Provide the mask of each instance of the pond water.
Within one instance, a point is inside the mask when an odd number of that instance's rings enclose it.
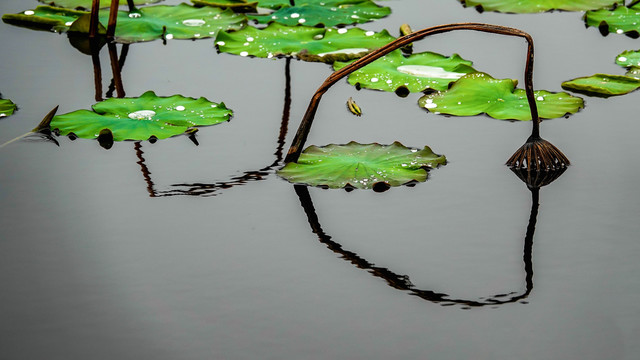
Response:
[[[448,157],[448,165],[432,171],[428,182],[380,193],[297,187],[275,176],[271,167],[283,145],[279,135],[285,128],[285,152],[314,91],[331,72],[329,65],[290,61],[291,119],[283,124],[287,60],[247,58],[217,53],[210,40],[138,43],[131,45],[121,74],[127,96],[138,96],[150,89],[163,96],[178,94],[223,102],[236,113],[230,122],[199,130],[197,147],[185,136],[149,143],[119,142],[107,151],[94,141],[61,139],[59,148],[50,142],[20,141],[0,149],[0,284],[0,359],[632,359],[640,352],[640,221],[638,148],[637,93],[608,99],[585,97],[586,107],[574,116],[542,122],[541,135],[564,151],[573,163],[558,180],[540,189],[534,235],[525,238],[532,210],[532,193],[503,163],[528,138],[531,123],[498,121],[484,116],[458,118],[435,115],[417,107],[418,93],[402,98],[386,93],[355,89],[342,80],[324,96],[307,144],[397,142],[414,147],[429,146]],[[360,26],[369,30],[389,29],[394,36],[403,22],[417,29],[451,22],[484,22],[520,28],[533,36],[536,46],[535,88],[561,92],[561,81],[598,73],[623,74],[613,59],[622,51],[640,48],[637,40],[586,29],[579,13],[552,13],[529,15],[481,14],[452,0],[385,0],[394,12],[387,18]],[[0,24],[0,93],[19,105],[19,112],[0,121],[0,144],[30,130],[57,104],[61,113],[88,108],[96,102],[92,58],[73,49],[66,36]],[[521,39],[471,32],[459,32],[433,36],[415,44],[415,51],[456,52],[495,77],[521,80],[526,47]],[[2,0],[0,13],[15,13],[37,6],[36,1]],[[107,91],[111,74],[107,50],[101,52],[103,90]],[[364,111],[361,119],[348,114],[344,101],[352,96]]]

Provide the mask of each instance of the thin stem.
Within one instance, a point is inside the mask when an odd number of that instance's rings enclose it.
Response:
[[[96,41],[91,41],[91,54],[93,66],[94,74],[95,98],[98,102],[103,100],[102,95],[102,86],[101,67],[99,53],[100,49],[98,44],[96,39]]]
[[[120,64],[118,58],[116,45],[113,43],[109,43],[108,46],[109,53],[111,66],[113,75],[113,78],[118,98],[122,98],[126,95],[123,87],[121,76],[121,71]]]
[[[98,33],[98,28],[99,20],[98,16],[100,5],[100,0],[92,0],[92,4],[90,16],[89,38],[95,38]]]
[[[114,38],[117,20],[118,10],[119,4],[119,0],[111,0],[111,3],[108,23],[107,34],[107,38],[111,40],[112,39]]]
[[[138,11],[134,4],[134,1],[132,0],[127,0],[127,3],[129,8],[129,12],[134,12]]]
[[[338,81],[354,71],[363,67],[383,56],[397,49],[431,35],[458,30],[471,30],[525,38],[528,44],[525,71],[525,90],[530,108],[533,125],[532,136],[539,136],[539,118],[533,90],[533,61],[534,57],[532,37],[527,33],[518,29],[495,25],[476,23],[459,23],[442,25],[420,30],[399,38],[359,59],[351,64],[331,74],[318,89],[314,94],[304,115],[292,144],[285,159],[285,163],[297,161],[308,136],[314,117],[323,94]]]

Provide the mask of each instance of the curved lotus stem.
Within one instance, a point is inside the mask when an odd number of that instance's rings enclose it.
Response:
[[[417,31],[401,37],[370,53],[330,75],[313,95],[291,146],[285,159],[285,163],[297,161],[305,143],[322,96],[328,89],[338,81],[354,71],[363,67],[383,56],[395,50],[422,39],[430,35],[448,32],[456,30],[471,30],[520,37],[524,38],[528,45],[524,77],[525,83],[525,90],[530,108],[533,125],[532,134],[527,143],[531,140],[541,140],[539,134],[539,118],[533,90],[533,62],[534,56],[533,39],[529,34],[518,29],[495,25],[479,23],[458,23],[441,25]],[[555,164],[569,165],[568,161],[558,149],[551,158]],[[527,159],[524,164],[537,164],[540,160],[529,161],[532,152],[528,152],[524,155]],[[506,163],[510,166],[517,167],[524,167],[522,161],[514,164]],[[556,159],[557,153],[561,154],[563,159]],[[542,163],[545,164],[549,163],[544,157]],[[553,166],[546,166],[546,168],[553,168]],[[518,154],[519,150],[514,156]]]

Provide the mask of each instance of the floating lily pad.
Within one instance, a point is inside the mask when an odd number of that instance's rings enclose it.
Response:
[[[624,5],[624,0],[537,0],[460,0],[465,7],[475,7],[480,11],[491,11],[509,13],[535,13],[555,10],[572,11],[581,11],[611,7],[615,5]]]
[[[89,13],[85,11],[74,10],[49,6],[39,6],[32,10],[27,10],[17,14],[4,14],[1,19],[7,23],[14,25],[43,30],[65,31],[80,17]]]
[[[369,0],[297,0],[294,6],[288,6],[282,7],[270,14],[249,15],[249,18],[264,24],[274,22],[292,26],[302,24],[309,26],[323,25],[328,27],[332,26],[363,23],[382,18],[389,15],[392,11],[387,7],[381,7]]]
[[[257,12],[257,7],[258,3],[256,1],[238,0],[190,0],[196,6],[209,6],[223,8],[229,8],[236,12]]]
[[[197,8],[186,4],[172,5],[159,5],[140,8],[138,12],[132,13],[125,11],[118,12],[115,40],[122,43],[128,43],[154,40],[164,37],[168,39],[194,39],[215,37],[220,30],[238,30],[245,26],[246,18],[228,9],[224,10],[212,7]],[[57,31],[67,31],[71,29],[77,31],[88,31],[88,27],[73,27],[73,23],[81,17],[86,16],[88,12],[72,10],[47,6],[40,6],[33,10],[28,10],[19,14],[8,14],[3,16],[3,21],[47,28]],[[101,24],[108,24],[109,10],[100,10],[99,15]]]
[[[7,99],[1,99],[0,97],[0,118],[7,117],[13,114],[17,109],[17,107],[11,100]]]
[[[414,182],[425,182],[428,175],[427,169],[434,168],[446,164],[446,156],[434,154],[427,145],[421,150],[408,148],[397,142],[390,145],[370,144],[360,144],[353,141],[345,145],[339,145],[333,144],[321,147],[311,146],[304,150],[297,162],[291,162],[278,171],[278,175],[291,182],[331,188],[338,188],[353,187],[361,189],[385,189],[391,186],[398,186]]]
[[[149,91],[136,98],[111,98],[96,104],[92,106],[93,111],[85,110],[79,110],[69,113],[55,116],[51,122],[50,129],[62,135],[68,135],[72,133],[81,138],[94,139],[105,129],[110,130],[114,141],[131,140],[146,140],[153,137],[163,139],[184,133],[194,127],[213,125],[230,120],[232,113],[223,103],[214,103],[202,97],[198,99],[176,95],[168,97],[159,97],[153,91]]]
[[[640,88],[640,79],[629,76],[620,75],[596,74],[595,75],[573,79],[562,83],[562,88],[566,90],[593,96],[606,97],[626,94]]]
[[[598,27],[601,33],[605,36],[610,33],[625,34],[633,38],[640,37],[640,2],[635,1],[628,6],[619,6],[612,10],[606,9],[587,11],[583,17],[587,26]]]
[[[449,90],[423,96],[419,101],[420,106],[432,112],[458,116],[471,116],[485,113],[491,117],[498,119],[531,120],[530,110],[524,89],[516,89],[516,81],[509,79],[495,79],[484,73],[473,73],[464,76],[454,83]],[[556,118],[575,113],[584,106],[582,99],[565,93],[554,93],[541,90],[534,92],[540,118]]]
[[[348,80],[350,84],[366,88],[394,92],[404,87],[410,92],[419,92],[427,89],[446,90],[449,83],[455,81],[464,75],[476,71],[471,67],[472,62],[463,59],[457,54],[448,57],[432,52],[414,54],[408,57],[403,56],[401,51],[397,50],[350,74]],[[338,70],[349,64],[345,62],[334,62],[334,69]]]
[[[71,9],[86,10],[90,10],[92,5],[92,0],[37,0],[40,2],[51,6]],[[146,5],[160,2],[161,0],[133,0],[135,5]],[[109,8],[111,5],[111,0],[100,0],[100,8]],[[127,5],[127,0],[120,0],[119,5]]]
[[[271,58],[275,56],[295,55],[302,60],[331,63],[337,60],[344,61],[360,57],[373,50],[383,46],[395,39],[385,30],[377,33],[356,28],[348,29],[318,28],[303,26],[287,26],[276,23],[272,23],[264,29],[257,29],[250,26],[235,32],[220,32],[216,40],[216,45],[220,51],[242,56],[253,56],[265,58]]]
[[[623,52],[616,57],[616,63],[621,66],[628,68],[636,67],[640,67],[640,50],[633,51],[629,50]]]

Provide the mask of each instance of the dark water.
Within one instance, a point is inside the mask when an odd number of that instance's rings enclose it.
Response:
[[[127,96],[137,96],[150,89],[161,95],[179,94],[224,102],[236,112],[231,122],[200,130],[197,148],[185,136],[152,143],[117,143],[107,152],[94,141],[60,139],[60,147],[44,142],[17,142],[0,150],[0,285],[0,359],[636,359],[640,350],[640,240],[640,196],[638,192],[637,93],[610,99],[585,98],[586,108],[572,117],[543,122],[542,135],[563,150],[573,164],[558,180],[540,190],[534,237],[525,239],[532,209],[532,192],[502,163],[527,139],[531,124],[503,122],[485,117],[449,118],[430,114],[417,107],[417,94],[404,99],[386,93],[357,90],[341,81],[324,98],[307,144],[398,141],[417,148],[426,145],[447,156],[449,164],[432,172],[428,182],[383,193],[296,188],[267,170],[260,181],[245,181],[275,161],[285,98],[285,60],[251,59],[216,53],[212,40],[140,43],[130,47],[122,75]],[[639,48],[638,41],[622,36],[602,37],[595,28],[585,29],[578,12],[525,15],[479,14],[453,0],[391,0],[392,16],[361,27],[373,30],[388,28],[394,35],[402,22],[418,29],[444,23],[474,21],[517,27],[532,34],[536,42],[535,87],[558,92],[562,81],[599,72],[623,74],[613,58],[624,50]],[[0,120],[0,144],[32,129],[50,109],[59,104],[61,114],[95,104],[92,58],[71,48],[66,36],[28,30],[1,23],[0,28],[0,92],[21,106],[16,115]],[[521,40],[476,33],[463,32],[436,36],[416,44],[417,51],[457,52],[494,77],[522,79],[525,45]],[[331,72],[325,64],[290,62],[292,102],[285,152],[313,91]],[[36,1],[3,0],[0,13],[14,13],[37,6]],[[361,119],[348,115],[343,104],[352,95],[365,112]],[[108,54],[101,52],[104,91],[111,77]],[[166,196],[189,190],[204,196]]]

